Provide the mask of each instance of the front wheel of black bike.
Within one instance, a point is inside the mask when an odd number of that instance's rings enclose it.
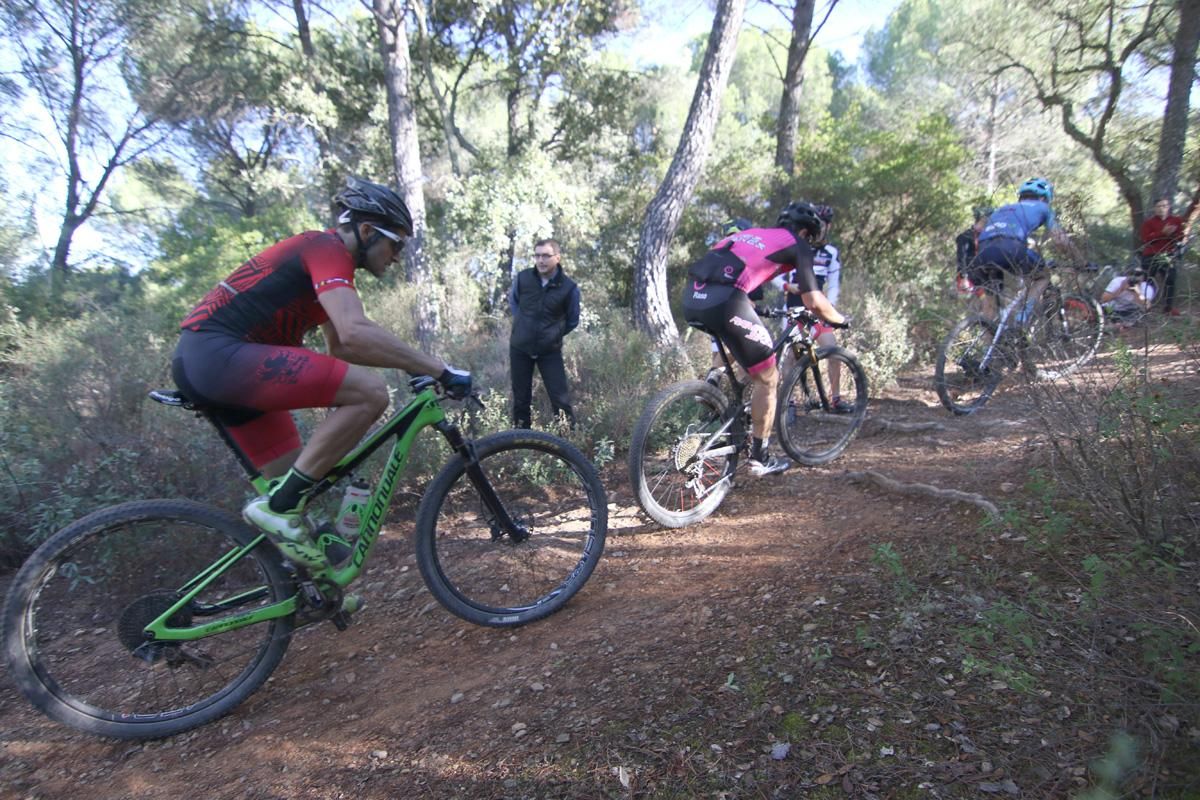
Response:
[[[474,441],[475,464],[469,464],[459,455],[452,458],[429,485],[418,508],[414,548],[421,573],[433,596],[452,613],[472,623],[492,627],[514,627],[546,617],[563,607],[587,581],[603,553],[607,529],[607,496],[593,464],[572,444],[547,433],[513,429]],[[492,492],[508,521],[483,495]]]
[[[827,463],[842,453],[860,429],[866,416],[869,390],[866,375],[856,358],[849,352],[839,347],[826,347],[817,349],[815,362],[805,354],[788,374],[781,386],[776,411],[776,432],[780,442],[789,456],[806,465],[812,466]]]
[[[292,616],[279,618],[189,642],[155,642],[147,639],[142,629],[178,602],[181,589],[223,557],[230,563],[205,589],[171,617],[169,625],[181,627],[216,621],[286,599],[296,591],[275,550],[265,541],[247,550],[257,535],[229,512],[184,500],[152,500],[126,503],[98,511],[64,528],[41,545],[20,569],[9,590],[3,614],[3,642],[8,669],[20,690],[37,708],[55,720],[92,734],[129,739],[149,739],[173,735],[222,717],[259,688],[283,658],[294,625]]]
[[[940,400],[947,409],[958,415],[970,414],[983,407],[994,392],[1007,371],[1017,365],[1019,360],[1011,348],[1002,343],[992,348],[995,329],[993,323],[978,317],[969,317],[957,323],[950,332],[939,351],[935,371],[935,387]]]

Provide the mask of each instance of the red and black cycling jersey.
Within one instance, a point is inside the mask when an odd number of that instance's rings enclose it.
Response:
[[[247,342],[296,346],[300,345],[305,333],[329,319],[317,298],[322,292],[341,287],[354,288],[354,263],[340,237],[332,231],[309,231],[286,239],[252,257],[206,295],[181,323],[181,329],[220,332]]]

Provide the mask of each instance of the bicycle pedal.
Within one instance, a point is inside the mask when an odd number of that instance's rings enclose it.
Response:
[[[327,602],[326,598],[316,586],[311,582],[307,581],[300,584],[300,596],[303,603],[310,608],[318,610],[322,609],[326,606]]]
[[[340,611],[329,618],[330,620],[339,631],[345,631],[351,623],[351,615],[344,611]]]

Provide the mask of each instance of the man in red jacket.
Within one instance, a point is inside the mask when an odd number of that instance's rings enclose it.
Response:
[[[1154,215],[1146,219],[1141,228],[1140,237],[1142,242],[1141,255],[1142,264],[1150,274],[1165,274],[1164,299],[1164,313],[1174,316],[1180,316],[1179,310],[1173,307],[1175,291],[1176,271],[1171,251],[1183,240],[1183,219],[1170,213],[1170,203],[1168,198],[1164,197],[1156,201],[1154,207]]]

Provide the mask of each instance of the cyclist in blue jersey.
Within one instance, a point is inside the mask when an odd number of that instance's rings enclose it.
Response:
[[[1051,206],[1054,192],[1052,184],[1044,178],[1032,178],[1019,186],[1017,203],[1003,206],[992,212],[987,224],[978,235],[978,249],[969,277],[974,284],[986,286],[998,294],[1003,289],[1005,272],[1021,277],[1039,271],[1044,267],[1044,260],[1026,244],[1035,230],[1044,227],[1056,244],[1074,250],[1069,239],[1058,223]],[[1031,292],[1031,297],[1036,297],[1038,293]],[[995,308],[988,312],[994,315]]]

